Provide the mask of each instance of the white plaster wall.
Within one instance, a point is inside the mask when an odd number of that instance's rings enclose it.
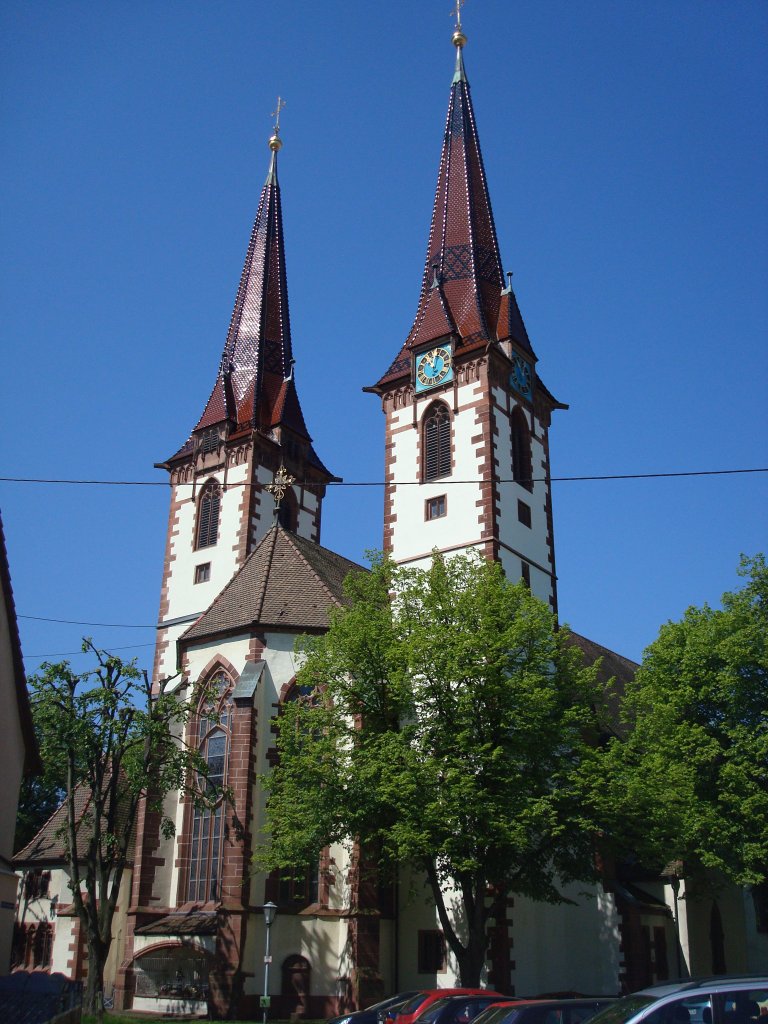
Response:
[[[272,926],[270,939],[272,959],[269,981],[269,993],[273,996],[280,995],[282,978],[281,967],[286,958],[292,955],[303,955],[311,963],[310,995],[336,994],[339,978],[349,973],[350,968],[345,958],[347,921],[333,918],[278,913]],[[249,957],[244,959],[244,969],[253,973],[245,982],[245,994],[259,994],[263,993],[264,975],[265,929],[262,916],[258,915],[249,921],[248,933],[253,935],[253,945],[249,947]]]
[[[532,996],[553,991],[574,991],[590,995],[616,995],[619,990],[619,921],[612,896],[603,892],[601,888],[593,889],[580,884],[563,888],[564,894],[576,905],[550,905],[516,897],[510,915],[512,920],[513,954],[516,966],[512,976],[516,994]]]
[[[433,547],[444,549],[476,545],[480,540],[480,532],[476,503],[478,496],[477,484],[462,485],[450,482],[460,480],[479,481],[478,463],[483,445],[472,443],[472,437],[479,433],[475,410],[463,408],[466,404],[478,400],[482,393],[482,385],[478,382],[461,385],[458,390],[459,412],[452,417],[454,463],[451,476],[414,486],[412,482],[419,479],[417,461],[422,418],[427,408],[437,398],[444,399],[451,408],[453,404],[453,391],[438,395],[432,394],[416,399],[417,427],[413,428],[413,410],[411,406],[394,411],[391,416],[395,482],[402,481],[408,485],[394,489],[392,509],[397,516],[393,532],[393,556],[397,561],[428,560]],[[425,522],[425,500],[442,494],[447,495],[447,513],[445,517]]]
[[[172,499],[179,503],[176,526],[171,541],[171,566],[168,590],[169,605],[166,618],[172,619],[204,610],[232,577],[237,567],[235,550],[241,518],[240,512],[244,485],[247,479],[247,463],[229,469],[227,476],[227,486],[225,491],[223,468],[199,478],[195,488],[188,484],[182,484],[173,488]],[[216,479],[222,488],[217,545],[194,550],[196,511],[201,489],[209,479]],[[211,567],[210,581],[194,584],[194,566],[210,561]]]
[[[427,988],[448,988],[460,985],[458,965],[449,947],[447,947],[446,968],[444,972],[427,974],[418,972],[418,930],[442,930],[429,886],[422,877],[404,867],[401,871],[398,888],[398,906],[400,937],[398,956],[399,961],[398,986],[400,990]],[[449,903],[451,898],[449,893],[445,898]],[[480,984],[485,984],[487,980],[485,976]]]

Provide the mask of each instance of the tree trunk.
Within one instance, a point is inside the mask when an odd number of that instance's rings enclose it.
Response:
[[[100,943],[92,942],[89,935],[88,948],[88,972],[85,987],[83,1005],[83,1010],[85,1014],[97,1015],[99,1021],[103,1020],[104,1006],[103,1008],[104,970],[106,955],[102,949]]]
[[[485,966],[487,939],[484,925],[478,926],[474,921],[469,923],[469,933],[466,947],[458,944],[452,948],[457,960],[459,969],[461,987],[476,988],[480,987],[482,970]]]

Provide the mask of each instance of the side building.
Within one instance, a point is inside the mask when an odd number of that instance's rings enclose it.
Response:
[[[12,859],[20,788],[24,774],[38,773],[42,768],[34,732],[27,689],[7,552],[2,522],[0,517],[0,720],[3,724],[3,742],[0,746],[0,777],[3,781],[0,791],[0,974],[8,973],[14,937],[17,881]]]

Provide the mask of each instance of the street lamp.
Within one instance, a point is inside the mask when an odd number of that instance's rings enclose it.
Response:
[[[271,962],[270,947],[270,930],[278,909],[276,905],[271,901],[262,906],[266,930],[264,965],[264,995],[262,1000],[263,1012],[263,1024],[267,1024],[268,1015],[268,1011],[270,1003],[269,990],[269,970]]]

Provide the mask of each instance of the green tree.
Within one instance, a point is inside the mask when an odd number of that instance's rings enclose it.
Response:
[[[648,867],[660,868],[672,861],[682,862],[686,876],[703,880],[714,874],[741,886],[764,882],[768,867],[768,570],[763,555],[742,560],[739,572],[747,582],[742,589],[722,595],[722,609],[690,607],[679,622],[668,622],[645,652],[641,668],[623,698],[624,736],[613,740],[606,754],[606,778],[612,781],[602,791],[606,831],[620,848],[633,850]]]
[[[551,902],[562,901],[561,883],[594,878],[593,828],[578,794],[588,750],[585,738],[594,724],[598,697],[594,669],[583,667],[580,651],[568,645],[566,630],[557,631],[551,611],[522,584],[509,584],[498,565],[479,557],[459,556],[446,560],[436,554],[428,570],[398,567],[386,559],[376,559],[371,572],[352,575],[346,582],[349,606],[335,614],[328,634],[305,643],[305,662],[296,680],[307,696],[287,705],[279,722],[279,764],[268,777],[268,833],[257,858],[261,867],[302,869],[328,843],[355,840],[384,867],[407,863],[426,875],[447,941],[457,958],[463,985],[477,985],[488,945],[489,889],[501,897],[512,892]]]
[[[141,799],[146,798],[150,809],[162,812],[163,797],[172,790],[191,791],[199,799],[195,773],[205,775],[207,767],[196,751],[185,747],[180,737],[191,706],[169,691],[166,679],[153,691],[146,672],[94,646],[90,640],[84,640],[83,650],[94,657],[95,667],[83,673],[75,673],[68,662],[42,664],[40,673],[29,679],[34,720],[44,763],[61,767],[67,819],[62,831],[74,907],[88,942],[88,971],[84,1003],[86,1012],[103,1014],[103,973],[112,939],[112,921],[127,860],[131,854],[137,810]],[[164,817],[161,824],[165,835],[173,833],[173,823]]]

